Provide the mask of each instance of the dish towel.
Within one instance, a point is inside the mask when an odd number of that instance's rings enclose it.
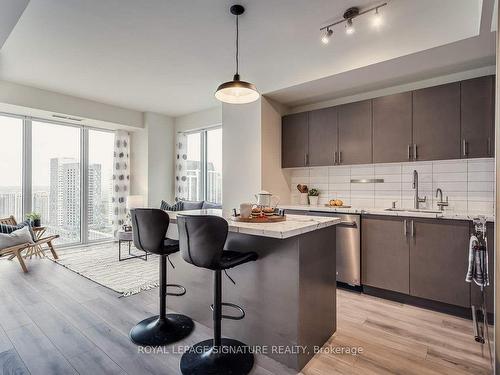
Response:
[[[465,281],[468,282],[474,281],[477,285],[482,286],[489,286],[488,264],[487,243],[485,238],[485,245],[481,245],[478,240],[476,236],[472,235],[470,239],[469,248],[469,254],[468,269]]]

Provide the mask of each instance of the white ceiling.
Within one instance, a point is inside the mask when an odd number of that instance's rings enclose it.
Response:
[[[231,79],[234,72],[234,19],[227,9],[236,1],[222,0],[32,0],[0,51],[0,79],[6,80],[142,111],[151,111],[177,116],[217,105],[212,93],[220,82]],[[296,103],[302,92],[296,88],[305,83],[344,74],[430,49],[477,36],[480,31],[482,0],[393,0],[381,10],[386,23],[378,32],[371,29],[368,15],[355,19],[356,33],[347,37],[339,27],[328,47],[320,43],[319,27],[338,18],[348,6],[365,6],[381,3],[365,0],[244,0],[247,11],[240,19],[240,38],[241,44],[240,71],[242,79],[254,82],[261,93],[281,93],[291,86],[296,96],[282,99],[285,103]],[[368,82],[351,73],[350,86],[361,87]],[[325,95],[325,80],[322,91],[306,92],[309,98]],[[326,85],[326,89],[333,93],[337,88]],[[493,0],[484,0],[488,5]]]

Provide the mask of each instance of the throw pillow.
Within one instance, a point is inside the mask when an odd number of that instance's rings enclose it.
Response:
[[[205,209],[220,209],[222,208],[221,204],[210,202],[205,201],[203,204],[202,208]]]
[[[176,204],[171,205],[166,202],[163,199],[161,202],[160,209],[166,211],[182,211],[183,209],[183,202],[181,201],[174,203]]]
[[[9,234],[21,228],[26,227],[27,227],[31,235],[33,241],[36,241],[36,238],[32,229],[31,221],[27,220],[16,225],[0,224],[0,234]]]
[[[198,210],[202,209],[203,203],[203,201],[181,201],[183,204],[183,210]]]
[[[34,243],[30,232],[28,227],[25,226],[21,228],[14,231],[9,234],[0,233],[0,249],[4,249],[10,247],[26,243]]]

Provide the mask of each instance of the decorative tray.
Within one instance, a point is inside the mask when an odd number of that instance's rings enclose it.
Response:
[[[352,208],[352,206],[350,205],[334,206],[327,204],[323,205],[326,207],[333,208]]]
[[[270,215],[266,216],[254,216],[250,218],[243,218],[240,216],[231,216],[231,220],[238,222],[259,223],[281,222],[286,220],[286,214],[285,216],[277,215]]]

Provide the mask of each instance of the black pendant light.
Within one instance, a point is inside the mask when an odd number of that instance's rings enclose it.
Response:
[[[220,85],[215,93],[215,97],[222,102],[233,104],[243,104],[252,102],[258,99],[260,96],[254,84],[240,80],[238,68],[239,68],[239,28],[238,17],[244,13],[244,7],[240,5],[234,5],[229,8],[231,13],[236,16],[236,73],[231,81],[226,82]]]

